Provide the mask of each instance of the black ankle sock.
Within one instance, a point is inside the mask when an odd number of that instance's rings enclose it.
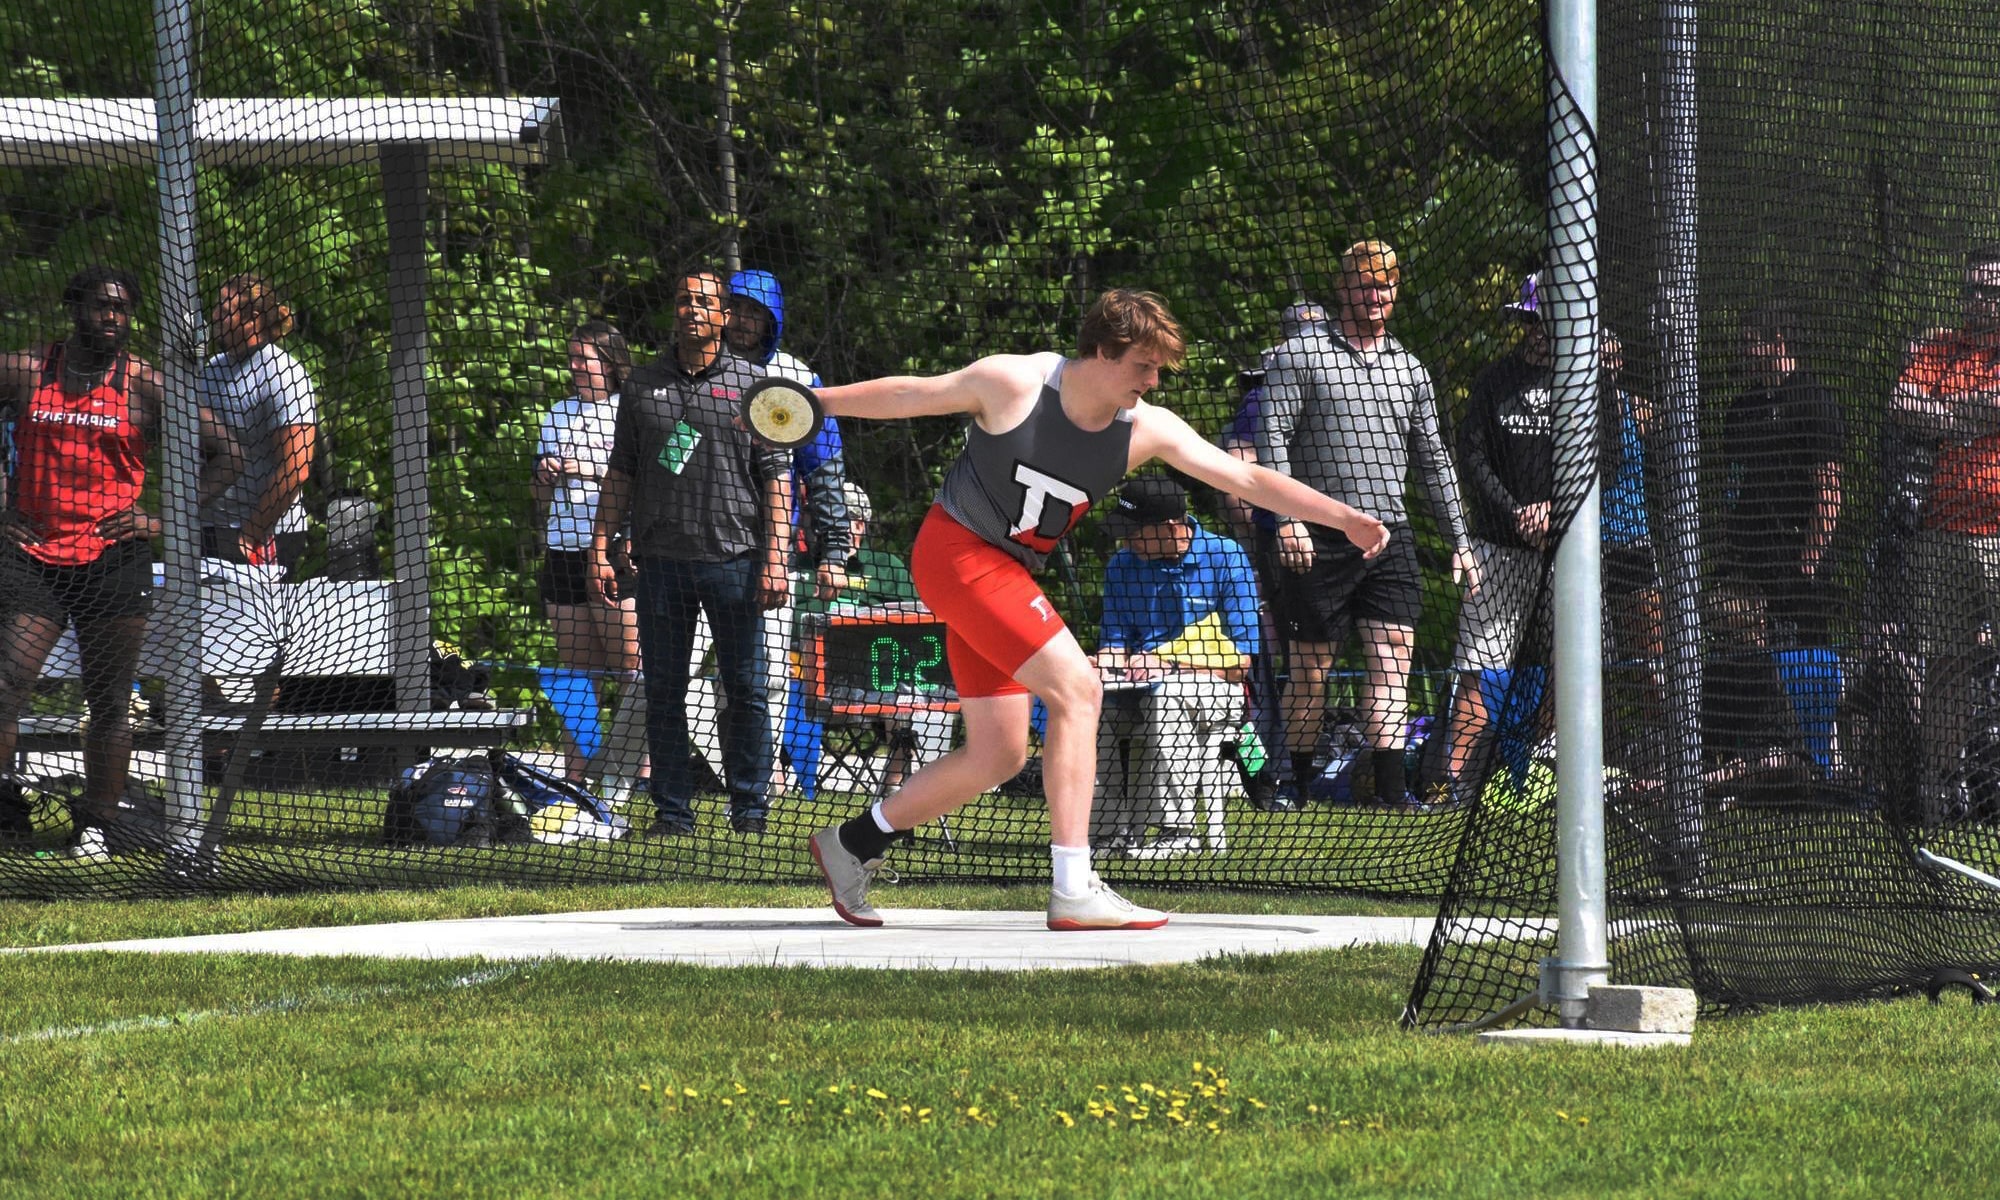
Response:
[[[870,811],[865,810],[839,827],[838,836],[841,845],[857,858],[865,862],[881,857],[891,845],[906,836],[901,833],[884,833],[877,826]]]
[[[1402,804],[1406,798],[1407,786],[1405,770],[1405,751],[1400,748],[1376,748],[1371,752],[1377,800],[1386,804]]]
[[[1314,754],[1310,752],[1301,753],[1293,752],[1290,757],[1293,782],[1301,787],[1305,787],[1314,780]]]

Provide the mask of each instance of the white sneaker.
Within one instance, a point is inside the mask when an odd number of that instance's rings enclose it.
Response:
[[[829,887],[836,912],[850,924],[866,927],[880,927],[884,922],[867,901],[868,887],[885,861],[881,858],[865,861],[858,859],[840,843],[838,826],[823,828],[813,835],[809,843],[812,854]]]
[[[107,846],[103,830],[96,826],[89,826],[82,829],[75,840],[68,848],[68,856],[73,859],[94,862],[108,861],[112,856]]]
[[[1082,892],[1074,895],[1052,890],[1047,919],[1048,929],[1059,931],[1071,931],[1160,928],[1169,922],[1167,913],[1138,906],[1120,896],[1093,872]]]
[[[1157,838],[1151,842],[1129,848],[1124,853],[1127,858],[1138,860],[1154,860],[1167,859],[1199,853],[1202,847],[1199,839],[1192,835],[1178,834]]]

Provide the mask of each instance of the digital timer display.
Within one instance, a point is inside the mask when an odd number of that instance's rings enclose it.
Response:
[[[824,635],[824,665],[827,687],[875,692],[935,692],[950,688],[952,681],[945,653],[945,627],[938,621],[832,624]]]

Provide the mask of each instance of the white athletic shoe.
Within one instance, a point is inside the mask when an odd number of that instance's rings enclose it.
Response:
[[[848,923],[864,927],[880,927],[884,922],[867,901],[868,887],[885,861],[881,858],[865,861],[858,859],[840,843],[838,827],[827,827],[814,834],[809,843],[812,854],[829,887],[836,912]]]
[[[1093,872],[1082,892],[1074,895],[1052,890],[1047,919],[1048,929],[1059,931],[1071,931],[1160,928],[1170,920],[1166,913],[1138,906],[1120,896]]]
[[[106,842],[103,830],[96,826],[88,826],[81,830],[72,844],[67,848],[68,856],[74,859],[93,862],[108,861],[112,856]]]
[[[1151,842],[1129,848],[1124,852],[1126,857],[1135,860],[1157,860],[1174,858],[1199,853],[1202,847],[1199,839],[1193,835],[1180,834],[1159,837]]]

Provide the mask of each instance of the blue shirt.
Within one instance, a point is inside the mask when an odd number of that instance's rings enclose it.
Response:
[[[1163,646],[1209,615],[1219,613],[1222,627],[1241,653],[1252,656],[1261,652],[1258,584],[1248,555],[1236,542],[1207,531],[1191,518],[1186,518],[1195,535],[1187,553],[1175,562],[1146,559],[1125,546],[1113,554],[1106,567],[1100,647],[1143,653]]]
[[[1617,458],[1602,495],[1601,532],[1604,543],[1620,546],[1637,543],[1649,536],[1645,505],[1645,475],[1644,446],[1629,396],[1621,390],[1618,394],[1619,437]]]

